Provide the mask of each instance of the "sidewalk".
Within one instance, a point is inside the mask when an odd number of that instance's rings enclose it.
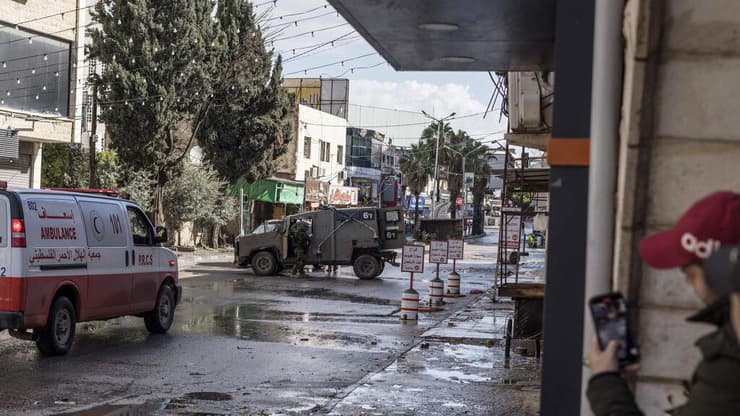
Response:
[[[416,345],[383,370],[367,376],[335,403],[329,415],[406,415],[429,414],[462,415],[539,415],[539,404],[541,369],[539,361],[533,357],[524,357],[512,352],[509,363],[504,360],[504,335],[506,319],[512,312],[511,303],[493,303],[489,294],[482,294],[466,307],[427,331]]]
[[[190,267],[198,263],[205,262],[214,261],[233,261],[234,256],[234,252],[233,248],[205,249],[199,248],[192,251],[179,251],[175,250],[178,258],[178,265],[181,270],[185,268]]]

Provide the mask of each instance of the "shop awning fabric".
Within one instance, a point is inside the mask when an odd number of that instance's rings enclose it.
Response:
[[[303,204],[304,194],[304,188],[303,183],[279,178],[272,178],[264,179],[251,183],[242,177],[231,187],[231,193],[238,196],[240,188],[244,190],[244,194],[248,199],[270,203],[290,204],[299,205]]]

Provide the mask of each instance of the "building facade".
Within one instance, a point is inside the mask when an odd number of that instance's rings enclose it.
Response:
[[[89,20],[89,8],[86,0],[62,0],[51,2],[40,0],[15,1],[11,0],[1,0],[0,7],[3,12],[0,20],[0,112],[0,179],[8,182],[10,186],[39,188],[41,184],[41,164],[44,143],[79,143],[85,140],[82,116],[87,65],[84,58],[85,28]]]

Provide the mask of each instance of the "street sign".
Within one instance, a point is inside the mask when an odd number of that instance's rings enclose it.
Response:
[[[402,249],[402,257],[401,272],[422,273],[424,269],[424,246],[411,244],[405,244]]]
[[[464,247],[463,240],[457,239],[448,239],[448,255],[449,259],[460,260],[464,258]]]
[[[434,241],[434,240],[430,242],[430,252],[429,259],[430,263],[443,264],[448,264],[448,241]]]

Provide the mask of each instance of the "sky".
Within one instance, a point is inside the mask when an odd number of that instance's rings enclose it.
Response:
[[[278,0],[274,3],[263,0],[254,0],[256,15],[262,15],[261,26],[266,37],[266,46],[282,56],[284,61],[283,76],[288,77],[337,77],[350,79],[349,96],[350,104],[366,105],[418,112],[422,110],[441,118],[453,112],[460,116],[484,112],[494,90],[493,84],[487,72],[396,71],[324,0]],[[483,114],[450,121],[453,128],[466,130],[470,135],[486,141],[503,137],[506,126],[506,118],[499,119],[499,112],[495,111],[483,118]]]

